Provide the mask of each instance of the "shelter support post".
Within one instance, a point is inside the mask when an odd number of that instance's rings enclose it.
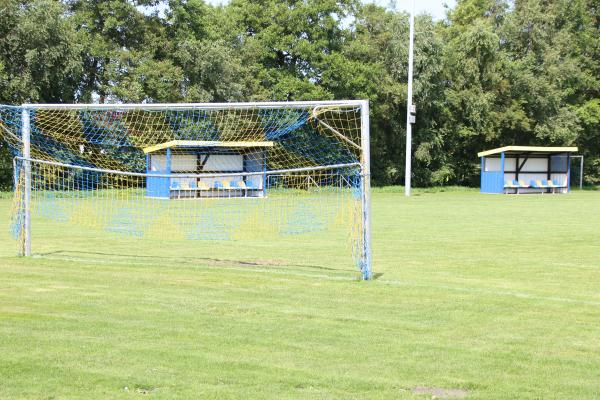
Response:
[[[570,157],[571,157],[570,153],[567,153],[567,188],[568,192],[571,192],[571,162]]]
[[[485,157],[481,157],[481,165],[480,170],[481,168],[480,177],[480,192],[483,192],[484,177],[485,171]]]
[[[583,156],[584,155],[580,156],[580,170],[579,185],[579,189],[583,189],[583,174],[584,160]]]
[[[502,176],[501,182],[502,186],[504,186],[505,168],[505,154],[503,151],[501,154],[501,168],[500,168]],[[507,192],[509,190],[507,189],[503,189],[503,192]]]
[[[584,160],[584,156],[582,155],[572,155],[570,160],[576,159],[578,160],[578,164],[579,168],[578,169],[579,175],[576,182],[577,182],[578,187],[580,190],[583,189],[583,178]]]

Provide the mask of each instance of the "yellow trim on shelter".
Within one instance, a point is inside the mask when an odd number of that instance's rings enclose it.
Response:
[[[269,147],[273,147],[275,143],[271,141],[255,142],[233,141],[199,141],[177,140],[171,141],[144,148],[143,150],[145,154],[169,148],[194,147],[216,147],[239,148]]]
[[[577,152],[579,147],[551,147],[529,146],[506,146],[503,147],[481,152],[478,153],[478,157],[483,157],[496,154],[511,152],[529,152],[552,153],[560,153]]]

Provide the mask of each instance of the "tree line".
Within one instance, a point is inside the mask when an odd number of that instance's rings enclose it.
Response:
[[[0,103],[48,102],[53,103],[90,102],[208,102],[281,100],[369,99],[371,103],[372,169],[375,185],[403,184],[409,19],[406,13],[355,0],[233,0],[222,6],[212,6],[201,0],[0,0]],[[414,103],[419,107],[413,134],[414,144],[413,185],[477,185],[479,174],[477,151],[505,145],[578,145],[585,156],[586,183],[600,184],[600,38],[597,0],[460,0],[441,22],[426,14],[416,17]],[[0,148],[0,186],[10,185],[11,156],[5,148]]]

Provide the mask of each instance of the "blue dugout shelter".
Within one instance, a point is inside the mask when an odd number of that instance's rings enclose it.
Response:
[[[570,160],[571,154],[578,151],[578,147],[547,147],[525,146],[507,146],[477,153],[481,160],[481,193],[488,193],[568,193],[570,189]]]
[[[218,197],[266,197],[266,174],[268,149],[273,147],[273,142],[269,141],[256,142],[194,141],[175,140],[145,148],[147,177],[146,188],[147,197],[170,199]]]

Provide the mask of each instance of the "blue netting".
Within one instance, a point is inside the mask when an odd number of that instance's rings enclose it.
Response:
[[[82,125],[83,131],[83,135],[88,143],[92,144],[119,147],[129,147],[133,146],[128,137],[129,133],[127,127],[123,121],[122,117],[123,113],[119,111],[104,112],[83,110],[79,112],[78,115]]]
[[[150,221],[139,217],[137,214],[139,209],[135,206],[135,202],[132,206],[122,206],[115,208],[113,213],[107,221],[106,230],[110,232],[122,234],[130,236],[140,237],[144,236],[144,233]]]
[[[304,126],[307,122],[310,116],[309,112],[302,110],[261,110],[259,114],[265,131],[265,135],[268,140],[276,140]]]
[[[271,234],[288,235],[310,234],[336,227],[348,228],[359,268],[365,269],[362,259],[364,251],[356,208],[361,206],[360,148],[360,114],[356,107],[318,109],[313,106],[297,108],[249,108],[128,109],[116,107],[112,109],[30,109],[31,158],[51,164],[34,162],[32,171],[33,213],[43,218],[101,228],[111,232],[134,237],[161,235],[168,239],[183,237],[196,240],[225,240]],[[0,107],[0,133],[16,156],[21,152],[21,107]],[[13,236],[20,237],[23,221],[22,199],[16,198],[17,206],[12,219],[11,229]],[[163,178],[148,178],[135,173],[168,174]],[[211,173],[231,174],[215,177],[202,176]],[[178,178],[176,174],[193,174],[191,178]],[[338,165],[354,165],[345,169]]]
[[[73,210],[72,207],[72,202],[67,198],[63,198],[54,191],[49,190],[44,193],[45,200],[38,202],[38,210],[39,214],[44,217],[55,221],[64,222],[68,221]]]

